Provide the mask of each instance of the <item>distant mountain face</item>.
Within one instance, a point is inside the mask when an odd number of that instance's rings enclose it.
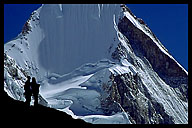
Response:
[[[72,115],[73,118],[79,118],[92,123],[116,123],[157,124],[161,123],[166,124],[184,124],[188,123],[188,72],[175,60],[152,32],[142,19],[136,17],[125,5],[111,4],[95,4],[91,5],[87,4],[83,5],[74,4],[56,5],[49,4],[43,5],[32,13],[29,19],[25,24],[21,32],[18,37],[4,45],[4,90],[14,99],[25,101],[23,94],[23,86],[27,75],[34,76],[41,85],[40,90],[40,104],[54,108]]]

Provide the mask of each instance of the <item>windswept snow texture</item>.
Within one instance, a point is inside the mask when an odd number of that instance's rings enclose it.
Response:
[[[173,77],[177,82],[178,88],[174,88],[167,84],[154,70],[149,60],[144,56],[139,56],[133,48],[130,41],[120,30],[119,26],[125,29],[124,33],[134,32],[136,30],[140,31],[134,35],[130,34],[130,38],[137,40],[135,37],[143,37],[148,36],[155,47],[160,49],[160,54],[164,55],[168,55],[166,59],[162,63],[166,64],[167,60],[175,60],[163,47],[158,40],[146,26],[138,21],[130,12],[123,9],[124,5],[108,4],[58,4],[45,4],[33,12],[29,19],[25,24],[21,33],[13,40],[4,45],[4,53],[12,58],[7,60],[4,56],[4,79],[4,90],[13,98],[24,101],[23,91],[22,87],[27,75],[34,76],[41,85],[40,92],[42,99],[46,99],[48,106],[70,114],[74,118],[79,118],[95,124],[102,123],[113,123],[120,124],[129,123],[188,123],[188,95],[188,83],[179,84],[181,80]],[[13,69],[24,72],[25,76],[21,83],[13,77],[9,75]],[[125,27],[127,24],[122,20],[125,16],[130,26],[129,31]],[[185,70],[183,79],[188,81],[188,74]],[[176,62],[174,68],[178,69],[183,68]],[[7,66],[11,61],[15,62],[11,66]],[[138,48],[142,47],[142,43],[138,44]],[[143,52],[138,49],[139,53]]]
[[[115,15],[117,20],[118,19],[120,8],[118,5],[91,5],[87,4],[83,5],[75,5],[77,4],[70,5],[44,5],[40,13],[40,26],[44,33],[45,37],[40,43],[38,49],[39,61],[42,66],[47,70],[60,74],[68,73],[85,63],[93,63],[98,61],[104,58],[110,58],[111,51],[108,51],[111,45],[111,50],[117,45],[117,39],[116,32],[114,28],[113,19],[113,15]]]

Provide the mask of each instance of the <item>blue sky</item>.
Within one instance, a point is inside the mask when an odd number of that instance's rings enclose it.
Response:
[[[143,19],[145,23],[149,26],[152,31],[166,48],[167,48],[173,57],[187,70],[188,70],[188,5],[186,4],[127,4],[127,5],[136,16]],[[29,17],[32,11],[36,9],[42,5],[38,4],[5,4],[4,7],[4,43],[12,39],[18,35],[21,31],[22,27]]]
[[[10,40],[16,37],[21,31],[23,26],[30,16],[30,15],[34,10],[38,9],[41,5],[42,4],[4,4],[4,43],[5,43]]]

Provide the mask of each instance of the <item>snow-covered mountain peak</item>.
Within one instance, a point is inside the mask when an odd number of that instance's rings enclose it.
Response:
[[[19,66],[16,67],[12,66],[14,70],[23,71],[28,75],[35,76],[37,80],[41,85],[40,92],[42,101],[46,100],[49,106],[72,115],[75,118],[80,118],[86,121],[94,123],[187,123],[188,119],[188,74],[168,52],[144,22],[144,21],[138,18],[123,4],[43,4],[39,9],[35,10],[25,24],[21,33],[18,37],[4,45],[4,53],[12,58],[13,62]],[[12,86],[9,81],[14,81],[14,79],[6,75],[9,71],[9,67],[3,77],[8,79],[4,83],[4,89],[12,98],[16,94],[24,100],[22,91],[17,92]],[[8,60],[4,57],[4,66],[5,68]],[[20,87],[23,83],[17,83],[16,86]],[[22,75],[24,83],[26,78]]]

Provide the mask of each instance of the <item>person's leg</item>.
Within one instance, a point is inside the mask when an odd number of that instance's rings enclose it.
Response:
[[[38,104],[38,95],[35,95],[34,98],[34,106],[37,106]]]
[[[30,106],[31,97],[30,96],[26,96],[26,105],[29,106]]]

